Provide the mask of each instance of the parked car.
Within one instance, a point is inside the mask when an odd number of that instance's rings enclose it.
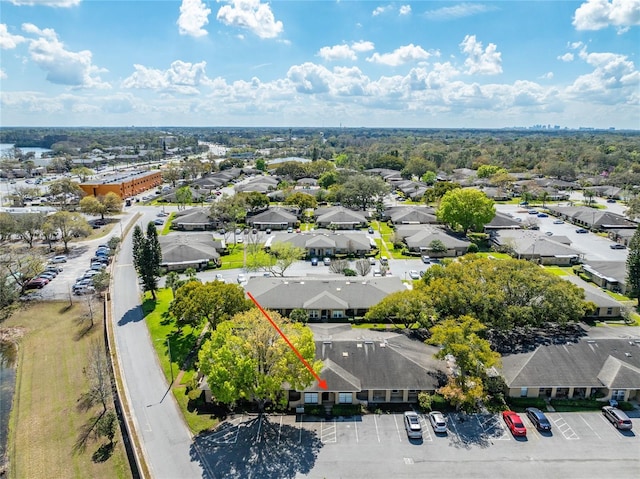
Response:
[[[74,294],[79,295],[92,294],[96,291],[94,287],[90,285],[84,285],[86,286],[79,287],[75,289],[74,290]]]
[[[632,430],[632,423],[631,421],[624,411],[621,410],[612,406],[602,406],[602,412],[606,419],[608,419],[617,429],[626,430]]]
[[[40,289],[47,285],[49,281],[47,279],[43,278],[34,278],[25,284],[25,290],[36,289]]]
[[[106,265],[100,262],[95,262],[91,264],[90,269],[98,271],[100,271],[106,268]]]
[[[154,224],[158,226],[164,224],[164,220],[160,218],[158,218],[154,220]]]
[[[373,266],[374,265],[376,265],[376,259],[374,257],[370,257],[369,260],[369,264]]]
[[[240,284],[246,282],[246,275],[241,273],[242,274],[238,274],[237,278],[237,282]]]
[[[45,271],[52,271],[57,273],[61,273],[63,270],[63,268],[58,266],[52,265],[48,265],[45,267]]]
[[[435,433],[447,433],[447,427],[446,420],[444,416],[441,412],[437,411],[433,411],[429,413],[429,419],[432,427]]]
[[[543,412],[537,408],[529,407],[525,411],[529,419],[536,428],[540,431],[551,431],[551,425],[549,421]]]
[[[408,411],[404,413],[404,422],[407,435],[410,439],[422,439],[422,430],[418,414],[412,411]]]
[[[54,279],[55,278],[57,274],[52,272],[44,272],[38,275],[39,278],[44,278],[50,281]]]
[[[369,227],[368,229],[368,233],[370,234],[374,234],[374,231],[372,227]]]
[[[544,218],[548,217],[548,214],[544,213],[539,213],[538,212],[537,217]]]
[[[271,234],[271,228],[267,228],[265,231],[266,234]]]
[[[615,244],[611,244],[610,247],[612,249],[626,249],[626,246],[622,244],[616,243]]]
[[[516,412],[509,410],[502,412],[503,419],[511,432],[515,436],[526,436],[526,428],[523,423],[520,417]]]
[[[605,202],[610,203],[616,203],[616,200],[614,199],[607,199],[607,201]]]
[[[89,278],[85,278],[78,281],[73,285],[72,289],[74,290],[88,286],[93,286],[93,280]]]
[[[215,280],[224,283],[225,281],[222,274],[220,273],[216,273],[215,276]]]
[[[323,259],[323,263],[325,266],[329,266],[331,263],[331,259],[328,257],[324,257]]]
[[[585,234],[589,231],[583,228],[579,228],[575,230],[577,234],[578,233],[581,234]]]
[[[557,219],[553,221],[553,224],[564,224],[564,221],[560,219]]]
[[[58,263],[66,263],[67,261],[67,256],[63,255],[58,255],[60,256],[54,256],[50,261],[50,262],[55,264]]]
[[[410,278],[414,280],[416,280],[420,279],[420,276],[417,270],[410,270],[409,273]]]
[[[377,268],[373,270],[373,276],[376,277],[381,277],[382,275],[382,273],[380,269]]]
[[[313,266],[317,266],[319,261],[317,257],[312,257],[311,260],[311,265]]]
[[[424,264],[430,264],[431,260],[429,256],[427,255],[423,255],[422,254],[421,259]]]
[[[287,229],[287,233],[293,233],[293,229],[292,227],[288,227]]]
[[[388,258],[385,256],[381,256],[380,261],[381,265],[387,265],[388,263]]]

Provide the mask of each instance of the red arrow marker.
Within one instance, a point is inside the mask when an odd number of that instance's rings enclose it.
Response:
[[[252,293],[246,292],[247,296],[253,301],[256,306],[269,321],[279,334],[281,336],[303,364],[310,372],[318,382],[318,386],[322,389],[328,389],[327,385],[325,380],[321,379],[308,362],[304,358],[301,354],[290,341],[268,314],[251,294]]]

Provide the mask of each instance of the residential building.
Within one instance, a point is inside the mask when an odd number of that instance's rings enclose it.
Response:
[[[211,234],[205,233],[186,233],[180,234],[177,233],[158,237],[162,252],[162,258],[160,266],[168,271],[183,271],[189,268],[200,270],[207,268],[210,264],[221,265],[220,252],[225,250],[226,246],[223,241],[214,240]]]
[[[110,176],[91,181],[80,183],[79,186],[88,196],[103,196],[110,192],[116,193],[122,199],[130,197],[154,188],[162,184],[162,173],[158,170],[149,170],[151,171],[133,172],[129,172]]]
[[[333,257],[337,255],[352,255],[358,257],[363,257],[368,255],[377,248],[373,238],[362,232],[341,232],[339,233],[327,230],[314,230],[314,231],[291,234],[292,233],[278,233],[267,239],[265,244],[265,248],[269,248],[274,244],[280,242],[288,242],[297,247],[306,249],[308,257]]]

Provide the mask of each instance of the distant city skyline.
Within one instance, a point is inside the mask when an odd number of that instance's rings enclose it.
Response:
[[[637,66],[640,41],[640,0],[405,2],[303,0],[264,2],[260,0],[174,1],[0,0],[0,126],[171,126],[441,128],[549,128],[640,129],[640,72]]]

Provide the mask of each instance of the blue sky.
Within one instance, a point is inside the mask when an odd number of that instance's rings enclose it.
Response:
[[[640,0],[404,2],[281,0],[181,0],[0,0],[0,126],[263,126],[481,128],[545,125],[640,129]]]

